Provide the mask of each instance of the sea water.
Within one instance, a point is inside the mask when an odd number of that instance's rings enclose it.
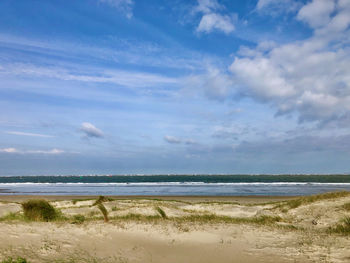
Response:
[[[262,196],[266,195],[283,196],[307,195],[335,191],[350,190],[350,175],[341,175],[103,175],[43,176],[0,176],[0,195],[71,195],[157,195],[180,196],[188,196],[192,195],[203,196],[209,195],[214,196]]]

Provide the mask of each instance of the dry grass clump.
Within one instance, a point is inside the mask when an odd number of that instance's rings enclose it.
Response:
[[[54,220],[58,218],[60,214],[50,203],[45,200],[40,200],[32,199],[34,200],[29,200],[23,203],[22,202],[22,206],[25,218],[29,220],[36,221],[50,221]]]

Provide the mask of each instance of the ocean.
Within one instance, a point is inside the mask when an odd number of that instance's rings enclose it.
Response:
[[[266,195],[283,196],[291,196],[315,194],[333,191],[339,191],[350,190],[350,175],[340,174],[342,175],[108,175],[40,176],[0,176],[0,195],[118,195],[129,196],[133,195],[198,196],[262,196]]]

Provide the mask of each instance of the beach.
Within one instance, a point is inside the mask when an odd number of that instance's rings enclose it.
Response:
[[[23,257],[29,262],[205,262],[350,262],[350,238],[343,220],[350,216],[350,192],[337,192],[304,197],[252,196],[176,196],[109,196],[102,202],[108,213],[109,222],[105,222],[100,210],[94,204],[99,196],[27,196],[6,195],[0,196],[0,259]],[[50,222],[29,221],[23,217],[21,203],[31,199],[47,199],[53,207],[61,212],[61,218]],[[163,216],[158,209],[164,212]]]

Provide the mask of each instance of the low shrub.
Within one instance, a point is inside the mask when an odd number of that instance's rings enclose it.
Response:
[[[51,221],[56,219],[59,215],[58,211],[48,202],[46,200],[42,200],[38,199],[39,200],[32,199],[34,200],[29,200],[26,202],[22,203],[22,206],[24,213],[25,218],[29,220],[38,221]]]

